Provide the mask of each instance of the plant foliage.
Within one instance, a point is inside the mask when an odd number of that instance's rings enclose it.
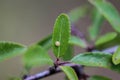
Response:
[[[22,72],[24,77],[23,79],[21,77],[13,77],[8,80],[37,80],[38,80],[40,76],[45,77],[51,74],[54,74],[58,72],[62,71],[66,74],[67,78],[65,79],[74,80],[87,80],[88,77],[88,80],[112,80],[112,79],[98,75],[96,75],[88,76],[84,71],[84,67],[88,66],[89,67],[99,67],[112,70],[113,71],[120,73],[120,22],[120,17],[119,13],[112,3],[106,0],[88,0],[89,4],[87,5],[78,7],[72,10],[68,13],[61,13],[57,18],[54,25],[53,32],[52,32],[47,36],[34,44],[27,47],[19,43],[12,42],[6,41],[0,41],[0,62],[1,62],[10,58],[12,58],[18,55],[23,54],[23,58],[22,59],[24,68]],[[91,24],[89,25],[88,34],[86,38],[83,33],[87,33],[87,32],[80,32],[77,28],[77,31],[72,32],[71,26],[75,26],[79,19],[82,19],[85,15],[86,17],[90,16],[91,20]],[[35,79],[30,79],[28,75],[31,68],[43,66],[44,65],[48,65],[53,66],[41,74],[34,75],[31,77]],[[105,20],[109,22],[110,26],[114,29],[113,32],[108,32],[105,34],[101,35],[101,28],[106,29],[105,27],[102,27]],[[77,46],[78,48],[82,48],[84,52],[77,54],[75,52],[74,46]],[[55,61],[51,58],[48,49],[49,51],[52,47],[53,53],[54,57],[55,55]],[[26,70],[29,72],[24,73],[24,70]],[[82,67],[78,67],[78,65],[80,66]],[[28,77],[29,79],[25,79]],[[93,5],[92,7],[90,6]]]

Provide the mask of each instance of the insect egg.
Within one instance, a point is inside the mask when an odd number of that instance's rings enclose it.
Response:
[[[60,42],[58,41],[56,41],[55,44],[56,46],[60,46]]]

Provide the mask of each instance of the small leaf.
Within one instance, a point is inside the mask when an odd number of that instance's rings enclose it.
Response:
[[[52,39],[53,49],[55,56],[59,58],[59,57],[63,56],[68,46],[68,43],[70,35],[70,23],[67,15],[65,14],[60,14],[56,20],[56,21],[54,25],[54,29]],[[60,43],[59,47],[57,44],[55,44],[59,42]]]
[[[81,19],[79,18],[84,17],[87,12],[88,8],[88,6],[81,6],[83,7],[78,7],[72,10],[68,13],[68,15],[70,18],[71,23],[76,23],[74,22],[78,21],[78,19]]]
[[[96,75],[92,76],[87,80],[112,80],[112,79],[102,76]]]
[[[24,62],[25,67],[28,68],[39,66],[48,65],[53,65],[53,61],[52,60],[45,50],[45,49],[40,46],[36,45],[32,45],[34,46],[30,46],[26,52],[25,52],[23,60]]]
[[[98,10],[94,9],[92,17],[92,23],[90,27],[89,26],[89,30],[90,38],[93,40],[95,40],[100,32],[100,28],[104,20],[104,18]]]
[[[98,45],[94,45],[96,46],[96,49],[101,50],[112,47],[118,45],[120,45],[120,34],[116,34],[118,35],[113,39],[104,43]]]
[[[119,69],[120,65],[114,65],[112,62],[112,54],[105,53],[99,52],[85,52],[87,53],[83,53],[78,55],[74,57],[71,61],[77,64],[88,66],[96,67],[100,67],[110,69],[120,73],[120,67]]]
[[[12,42],[10,42],[2,41],[4,42],[0,41],[0,62],[9,58],[11,58],[18,55],[22,53],[26,50],[26,47],[20,44]]]
[[[100,52],[95,53],[91,53],[87,52],[89,53],[83,53],[78,55],[72,59],[72,62],[78,63],[82,65],[90,66],[94,66],[107,68],[109,65],[109,59],[107,59],[111,57],[111,55],[107,54],[100,53]]]
[[[48,50],[51,48],[52,44],[52,35],[50,33],[50,35],[46,37],[37,43],[39,45],[45,49]]]
[[[95,6],[100,12],[109,22],[116,31],[120,32],[120,16],[118,12],[114,6],[109,2],[108,2],[105,0],[89,0],[89,2]]]
[[[112,58],[113,63],[116,65],[120,63],[120,46],[119,46],[113,55]]]
[[[69,42],[69,44],[71,44],[79,46],[83,48],[86,48],[87,46],[87,45],[84,40],[81,39],[74,36],[71,36]]]
[[[60,67],[65,74],[66,74],[69,79],[70,80],[78,80],[78,78],[75,72],[71,67],[67,66],[60,66]]]
[[[96,46],[106,43],[116,38],[117,37],[117,33],[113,32],[109,33],[108,33],[98,38],[98,39],[95,43]]]
[[[72,59],[74,50],[72,45],[69,45],[66,51],[64,56],[61,58],[65,61],[67,61]]]

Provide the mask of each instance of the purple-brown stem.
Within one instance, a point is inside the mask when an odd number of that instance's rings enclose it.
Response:
[[[61,70],[58,66],[56,69],[54,67],[50,67],[49,69],[34,75],[30,76],[29,76],[22,80],[38,80],[48,76],[50,76],[57,73],[61,72]],[[68,63],[59,63],[63,65],[61,66],[69,66],[73,68],[77,73],[77,75],[79,76],[79,80],[81,77],[81,79],[85,77],[84,71],[83,73],[83,67],[79,65],[67,62]],[[84,77],[82,77],[83,75]],[[79,71],[78,72],[78,70],[79,70]],[[86,77],[87,77],[87,76],[86,75]]]
[[[71,27],[71,34],[81,38],[81,39],[85,39],[85,35],[81,32],[80,33],[79,29],[77,29],[73,24]]]

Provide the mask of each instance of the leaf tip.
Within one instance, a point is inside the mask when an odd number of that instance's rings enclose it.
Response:
[[[120,63],[120,59],[119,59],[115,56],[113,54],[112,59],[113,64],[118,65]]]
[[[115,57],[116,58],[112,58],[112,62],[116,65],[120,63],[120,62],[117,61],[119,60]]]
[[[69,16],[65,13],[61,13],[60,16],[64,16],[68,17]]]

